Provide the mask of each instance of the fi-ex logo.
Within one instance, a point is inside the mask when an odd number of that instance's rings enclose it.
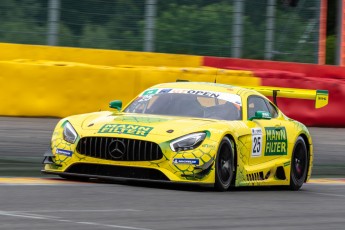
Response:
[[[141,136],[147,136],[149,133],[153,128],[154,127],[136,125],[126,124],[105,124],[103,127],[102,126],[98,132],[99,133],[114,133],[125,134]]]
[[[199,165],[199,159],[191,159],[179,158],[175,158],[173,161],[174,164],[186,164]]]
[[[287,139],[287,135],[285,127],[265,127],[266,135],[266,139],[265,156],[282,155],[287,155],[287,150],[288,146]]]
[[[57,148],[56,150],[56,154],[64,155],[70,157],[72,156],[73,152],[68,150],[60,149]]]

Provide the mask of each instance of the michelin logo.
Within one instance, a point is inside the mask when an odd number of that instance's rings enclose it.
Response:
[[[68,150],[60,149],[56,149],[56,154],[64,155],[70,157],[72,156],[73,152]]]
[[[199,159],[191,159],[179,158],[175,158],[173,161],[174,164],[186,164],[199,165]]]

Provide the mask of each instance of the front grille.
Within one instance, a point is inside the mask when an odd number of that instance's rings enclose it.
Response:
[[[124,178],[139,179],[153,180],[166,181],[170,181],[163,173],[158,170],[154,169],[146,168],[133,167],[123,166],[103,165],[99,164],[77,163],[69,167],[66,171],[67,173],[71,173],[89,175],[94,175],[95,177],[99,176],[118,177]]]
[[[108,160],[125,161],[149,161],[158,160],[162,158],[163,154],[158,144],[152,142],[132,139],[109,137],[83,137],[78,143],[77,148],[77,152],[83,155],[96,158]]]

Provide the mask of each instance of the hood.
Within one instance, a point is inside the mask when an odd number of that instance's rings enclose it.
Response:
[[[88,117],[82,122],[81,127],[83,130],[96,132],[102,134],[111,133],[135,135],[144,137],[148,135],[159,135],[163,136],[167,135],[171,136],[178,136],[194,132],[206,130],[203,126],[218,122],[216,120],[186,117],[165,116],[142,114],[110,113],[100,113],[99,115],[93,114]]]

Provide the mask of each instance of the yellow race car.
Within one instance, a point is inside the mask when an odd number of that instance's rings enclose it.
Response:
[[[51,149],[44,154],[44,173],[55,174],[68,179],[98,178],[105,179],[142,180],[166,182],[191,183],[214,186],[223,192],[232,186],[269,186],[282,185],[296,191],[309,179],[312,171],[313,153],[312,140],[306,126],[285,116],[266,96],[281,97],[314,99],[317,108],[325,106],[328,102],[328,91],[320,90],[289,89],[269,87],[241,87],[212,83],[175,82],[156,85],[142,92],[122,110],[122,101],[112,101],[109,106],[115,110],[71,116],[63,119],[57,124],[52,136]]]

